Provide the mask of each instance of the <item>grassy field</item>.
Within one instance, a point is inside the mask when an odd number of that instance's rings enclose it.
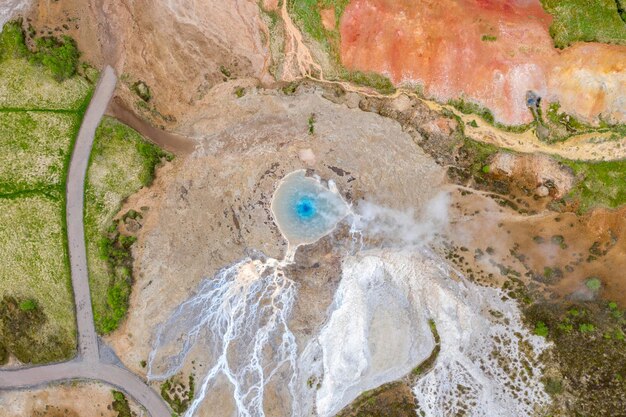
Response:
[[[17,111],[9,112],[0,112],[0,146],[3,150],[2,163],[0,167],[0,194],[17,193],[29,190],[48,190],[54,192],[58,191],[64,180],[64,168],[69,155],[72,139],[80,124],[80,115],[75,113],[25,112]]]
[[[146,141],[134,130],[110,118],[105,118],[98,128],[89,166],[85,196],[85,227],[90,283],[94,313],[97,330],[101,333],[107,333],[115,330],[126,314],[132,281],[132,260],[129,249],[135,239],[118,234],[114,217],[119,211],[122,203],[127,197],[152,181],[155,167],[166,154]]]
[[[576,41],[626,44],[626,24],[620,16],[616,0],[542,0],[543,8],[553,16],[554,20],[550,28],[550,32],[556,47],[563,48]]]
[[[6,351],[3,360],[9,353],[25,363],[39,363],[62,360],[73,355],[76,345],[76,329],[68,260],[65,218],[65,179],[72,147],[93,86],[83,78],[75,75],[76,56],[77,52],[70,41],[49,41],[38,50],[29,50],[26,46],[24,34],[19,22],[12,22],[5,25],[0,37],[0,254],[3,260],[0,271],[0,351]]]

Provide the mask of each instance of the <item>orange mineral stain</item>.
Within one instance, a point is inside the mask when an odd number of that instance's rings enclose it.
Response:
[[[491,109],[498,120],[510,124],[526,123],[533,119],[526,106],[526,91],[533,90],[550,101],[560,101],[563,109],[586,119],[594,119],[600,114],[605,118],[610,117],[615,121],[626,121],[626,114],[618,92],[599,91],[598,86],[611,86],[626,89],[624,66],[626,60],[626,47],[600,44],[586,44],[576,45],[561,52],[554,47],[548,31],[553,18],[544,11],[538,0],[353,0],[346,8],[340,22],[342,64],[348,68],[386,74],[396,85],[411,82],[422,84],[427,95],[443,101],[462,96],[477,102]],[[589,102],[574,98],[580,93]]]

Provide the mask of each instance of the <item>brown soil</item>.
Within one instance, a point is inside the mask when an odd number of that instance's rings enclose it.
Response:
[[[531,291],[547,289],[554,296],[577,300],[605,299],[618,302],[622,307],[626,306],[626,282],[621,273],[626,267],[626,209],[614,211],[596,210],[587,215],[580,217],[572,213],[543,212],[533,216],[520,215],[482,195],[457,192],[455,197],[453,221],[449,235],[459,256],[453,260],[465,275],[483,284],[499,286],[509,278],[517,278],[526,283]],[[591,291],[584,285],[588,277],[599,277],[603,287],[597,292]]]
[[[320,14],[322,22],[323,25],[325,29],[331,31],[335,29],[336,25],[335,9],[336,8],[333,7],[329,8],[320,10]]]
[[[6,391],[0,392],[0,415],[15,417],[117,417],[117,412],[112,410],[111,405],[113,401],[112,388],[100,383],[75,382],[71,383],[47,386],[43,389],[33,389],[17,391]],[[131,410],[141,416],[140,408],[129,398]]]
[[[560,53],[554,48],[549,33],[551,18],[542,8],[538,0],[508,0],[504,1],[484,0],[441,1],[429,0],[418,4],[410,0],[354,0],[347,6],[340,22],[342,63],[348,68],[387,74],[394,83],[415,82],[423,85],[425,94],[444,101],[455,97],[466,96],[493,110],[497,119],[508,124],[526,123],[533,119],[525,104],[526,90],[534,90],[550,101],[560,101],[563,110],[590,120],[602,114],[605,119],[623,122],[626,118],[619,96],[626,86],[626,81],[622,76],[626,59],[626,47],[597,44],[576,45]],[[597,88],[599,83],[614,86],[606,89]]]

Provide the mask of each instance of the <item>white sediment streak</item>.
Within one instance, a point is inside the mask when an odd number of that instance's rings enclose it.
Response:
[[[148,378],[154,380],[167,379],[180,371],[187,355],[197,342],[203,346],[207,346],[206,357],[210,366],[196,391],[196,395],[185,415],[192,417],[201,404],[212,385],[221,374],[232,384],[239,416],[264,417],[263,403],[266,386],[278,371],[281,375],[281,386],[287,385],[293,399],[297,353],[296,341],[287,324],[296,294],[295,284],[282,273],[282,264],[275,259],[255,260],[248,258],[221,270],[213,277],[202,282],[195,295],[180,305],[166,322],[158,329],[152,352],[149,357]],[[293,400],[292,409],[297,410],[297,404]]]
[[[445,267],[445,262],[426,252],[375,250],[344,259],[342,278],[335,300],[334,310],[315,344],[322,362],[317,367],[322,384],[316,395],[317,414],[321,416],[332,416],[362,392],[403,376],[430,354],[434,345],[427,319],[434,320],[441,339],[441,349],[434,368],[418,381],[414,389],[421,410],[428,416],[464,415],[477,416],[527,416],[550,402],[540,381],[541,368],[536,357],[547,347],[544,339],[530,334],[521,323],[519,311],[514,302],[500,300],[503,295],[499,290],[478,286],[456,276]],[[316,369],[315,360],[311,361],[305,368]]]
[[[30,6],[31,0],[0,0],[0,31],[1,31],[5,23],[17,16],[20,13],[25,11]]]

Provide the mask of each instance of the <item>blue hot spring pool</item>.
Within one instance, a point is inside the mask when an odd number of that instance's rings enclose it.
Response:
[[[342,220],[349,212],[349,207],[338,193],[324,186],[319,180],[306,176],[306,170],[299,170],[286,175],[279,185],[273,197],[271,206],[274,219],[280,230],[291,246],[313,243],[333,230],[338,222]]]

